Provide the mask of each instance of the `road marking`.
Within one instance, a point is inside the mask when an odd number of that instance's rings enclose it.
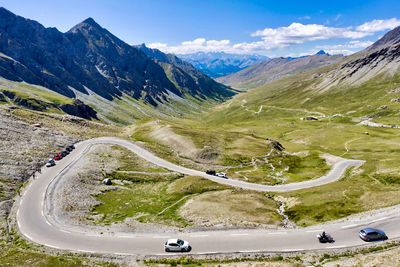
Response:
[[[277,235],[282,234],[286,234],[289,232],[272,232],[267,234],[272,235]]]
[[[66,231],[68,230],[59,229],[59,231],[70,234],[72,232]]]
[[[44,244],[45,246],[57,249],[60,249],[60,247],[55,246],[47,244]]]
[[[206,237],[210,235],[204,234],[200,234],[198,235],[191,235],[189,236],[193,238],[198,237]]]
[[[77,250],[77,251],[85,253],[97,253],[95,251],[83,250]]]
[[[119,238],[136,238],[136,236],[134,235],[118,235]]]
[[[170,238],[170,236],[154,236],[151,238]]]
[[[371,223],[372,223],[384,220],[388,218],[389,217],[385,217],[381,218],[371,221]]]
[[[50,221],[49,223],[46,219],[45,221],[46,223],[51,226]]]
[[[86,236],[94,237],[98,237],[101,235],[95,234],[89,234],[85,233]]]
[[[213,252],[205,252],[197,253],[198,255],[207,254],[217,254],[222,252],[217,252],[211,251]]]
[[[43,209],[41,209],[41,213],[42,217],[44,217],[44,213]]]
[[[340,246],[330,246],[325,248],[330,249],[334,249],[347,247],[343,245]]]
[[[17,217],[19,217],[19,208],[17,211]]]
[[[297,249],[284,249],[280,251],[285,252],[289,252],[302,251],[306,249],[299,248]]]
[[[20,223],[17,219],[18,228],[20,229],[21,228]]]
[[[358,226],[358,224],[353,224],[349,225],[343,226],[341,227],[342,229],[349,228],[350,228]]]
[[[155,254],[155,255],[159,256],[163,256],[170,255],[172,254],[164,253],[159,253],[161,254]],[[117,252],[116,254],[118,254]]]
[[[321,229],[319,230],[311,230],[305,231],[309,233],[317,232],[321,232],[324,230]]]
[[[262,250],[245,250],[243,251],[239,251],[239,253],[252,253],[259,252]]]
[[[24,205],[23,204],[23,200],[25,199],[21,198],[20,202],[20,206]]]
[[[233,236],[245,236],[250,234],[247,233],[233,233],[229,235]]]

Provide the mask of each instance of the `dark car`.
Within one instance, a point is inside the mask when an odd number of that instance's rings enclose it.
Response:
[[[214,170],[208,170],[207,169],[206,174],[212,175],[216,175],[216,171]]]
[[[67,156],[67,152],[65,151],[63,151],[60,153],[62,157],[63,157]]]
[[[372,228],[366,228],[361,230],[360,229],[359,235],[362,240],[367,241],[380,240],[384,240],[388,239],[384,231],[378,229]]]
[[[75,148],[73,145],[70,145],[66,147],[66,150],[70,152],[71,151]]]

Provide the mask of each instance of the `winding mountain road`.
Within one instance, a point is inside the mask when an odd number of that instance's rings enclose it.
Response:
[[[189,254],[206,254],[244,252],[279,252],[302,251],[324,249],[338,249],[366,244],[359,239],[357,234],[360,228],[367,226],[383,228],[391,239],[400,237],[400,215],[383,213],[366,218],[349,220],[344,222],[335,222],[321,226],[289,230],[266,230],[262,229],[246,230],[211,231],[184,233],[180,232],[144,233],[95,233],[88,231],[82,231],[64,226],[51,217],[52,206],[46,197],[51,186],[74,166],[88,151],[91,146],[97,144],[111,144],[125,147],[144,159],[165,168],[178,172],[190,175],[201,176],[216,182],[246,189],[261,191],[285,192],[322,185],[338,180],[348,167],[361,165],[364,161],[352,160],[344,160],[336,163],[327,175],[311,181],[275,186],[259,185],[236,180],[220,178],[208,175],[203,172],[182,167],[163,160],[146,150],[126,140],[113,137],[104,137],[84,141],[75,145],[76,149],[54,167],[43,169],[43,173],[38,175],[36,179],[29,182],[16,204],[17,210],[16,218],[19,230],[24,236],[32,241],[52,248],[89,253],[99,253],[125,255],[165,255],[163,244],[169,237],[178,237],[189,241],[194,249]],[[332,234],[337,241],[332,244],[320,244],[314,236],[323,229]]]

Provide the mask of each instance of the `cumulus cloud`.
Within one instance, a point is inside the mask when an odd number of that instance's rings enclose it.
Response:
[[[152,43],[147,46],[159,49],[164,52],[179,54],[185,54],[197,52],[213,52],[240,53],[264,53],[271,50],[284,48],[292,45],[319,40],[325,40],[337,38],[354,39],[344,45],[340,45],[323,48],[337,51],[341,50],[347,53],[353,52],[351,49],[363,48],[369,46],[372,42],[356,40],[373,35],[377,32],[390,29],[400,25],[400,20],[394,18],[385,20],[374,20],[355,27],[351,26],[347,27],[333,27],[317,24],[304,24],[295,22],[285,27],[271,28],[267,28],[255,31],[251,36],[260,39],[253,42],[246,42],[231,44],[230,40],[208,40],[204,38],[200,38],[190,41],[186,41],[176,46],[169,46],[163,43]],[[338,20],[341,15],[336,16]]]
[[[315,48],[319,49],[323,49],[325,50],[332,49],[352,49],[365,48],[373,44],[373,42],[371,41],[364,41],[354,40],[343,44],[329,45],[318,46]]]
[[[356,27],[356,29],[357,31],[373,33],[385,30],[392,29],[400,25],[400,20],[399,20],[395,18],[391,18],[393,19],[383,20],[375,20],[368,22],[365,23]]]

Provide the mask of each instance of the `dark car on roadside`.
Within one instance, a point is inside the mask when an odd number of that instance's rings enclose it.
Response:
[[[214,170],[208,170],[207,169],[206,174],[212,175],[216,175],[216,171]]]
[[[67,156],[67,152],[65,151],[63,151],[60,153],[62,157],[63,157]]]
[[[372,228],[365,228],[361,230],[360,229],[359,235],[361,239],[365,241],[384,240],[388,239],[384,231],[378,229]]]
[[[75,149],[74,145],[70,145],[66,147],[66,150],[70,152],[74,149]]]

